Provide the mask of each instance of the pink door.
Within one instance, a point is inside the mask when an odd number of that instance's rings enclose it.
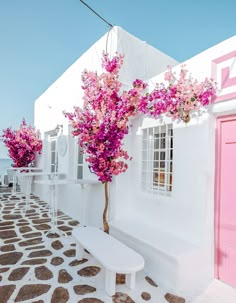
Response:
[[[216,173],[216,186],[215,188],[216,198],[215,233],[216,237],[216,278],[217,278],[235,287],[236,287],[236,115],[233,116],[221,117],[217,119],[217,126]]]

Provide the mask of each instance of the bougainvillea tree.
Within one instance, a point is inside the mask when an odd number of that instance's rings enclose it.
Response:
[[[181,119],[187,123],[190,119],[190,110],[197,110],[203,106],[208,105],[216,93],[216,83],[211,79],[205,78],[205,80],[201,82],[187,75],[188,71],[183,65],[178,78],[169,67],[165,75],[166,84],[162,83],[157,83],[155,89],[151,92],[143,96],[139,105],[139,110],[143,113],[154,118],[158,118],[162,113],[172,117],[174,119]]]
[[[108,194],[108,183],[112,181],[112,177],[126,171],[128,167],[127,160],[131,159],[127,152],[123,148],[122,140],[129,131],[129,118],[137,114],[139,102],[146,85],[143,81],[137,79],[133,83],[133,87],[128,91],[122,90],[122,84],[119,80],[119,72],[122,65],[124,56],[117,54],[110,60],[108,54],[103,53],[102,62],[102,66],[105,70],[99,75],[95,72],[84,70],[82,74],[82,88],[84,92],[83,100],[84,100],[83,108],[75,107],[73,113],[64,113],[68,117],[72,124],[74,136],[78,136],[78,141],[85,155],[91,171],[97,175],[99,181],[104,182],[105,194],[105,206],[103,216],[104,231],[109,232],[109,227],[107,222]]]
[[[3,130],[2,140],[5,145],[8,149],[9,156],[13,161],[13,167],[28,167],[35,159],[37,153],[40,154],[42,149],[42,141],[40,140],[40,136],[39,131],[35,130],[35,128],[27,124],[24,118],[22,121],[18,130],[12,130],[10,127]]]

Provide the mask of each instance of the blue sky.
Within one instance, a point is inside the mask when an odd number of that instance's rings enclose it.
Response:
[[[33,124],[34,114],[33,109],[35,100],[77,59],[109,29],[107,25],[91,12],[78,0],[0,0],[0,103],[1,107],[0,130],[10,126],[17,129],[24,116],[28,123]],[[113,25],[117,25],[172,57],[181,62],[235,35],[236,31],[236,23],[235,18],[236,0],[167,0],[87,0],[86,3],[92,7]],[[0,158],[6,155],[0,144]]]

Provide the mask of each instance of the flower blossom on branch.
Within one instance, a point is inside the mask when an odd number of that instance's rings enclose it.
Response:
[[[122,141],[124,137],[129,131],[129,118],[133,116],[137,115],[142,93],[146,89],[146,84],[141,80],[135,80],[131,89],[127,91],[121,89],[122,84],[119,80],[119,72],[123,62],[124,56],[117,53],[111,60],[107,53],[103,53],[102,62],[102,67],[106,70],[99,75],[95,72],[84,70],[82,74],[82,88],[85,92],[83,97],[84,103],[83,108],[75,107],[73,113],[64,112],[65,116],[71,121],[73,129],[72,135],[78,136],[78,141],[83,150],[86,155],[86,159],[92,171],[98,176],[98,180],[104,183],[112,181],[112,176],[117,175],[127,170],[128,166],[126,162],[131,159],[127,152],[123,149],[123,145]]]
[[[40,135],[39,131],[36,131],[35,128],[30,125],[27,125],[25,119],[22,120],[19,130],[13,130],[9,128],[4,129],[2,137],[3,142],[8,149],[8,153],[13,162],[14,167],[26,167],[34,161],[37,153],[40,154],[42,149],[42,142],[40,139]]]
[[[211,79],[205,78],[205,80],[201,82],[195,79],[195,80],[190,77],[187,77],[188,70],[182,66],[179,77],[178,79],[169,66],[168,70],[165,74],[165,81],[167,82],[167,86],[163,83],[157,83],[155,89],[151,92],[146,94],[146,96],[143,96],[139,105],[139,110],[143,113],[155,118],[158,118],[160,115],[165,113],[175,119],[183,119],[183,112],[188,112],[192,110],[196,110],[200,108],[200,106],[205,106],[209,104],[216,94],[216,83]]]

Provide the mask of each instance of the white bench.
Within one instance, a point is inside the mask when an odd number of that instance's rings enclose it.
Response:
[[[158,225],[146,223],[134,218],[129,218],[129,220],[118,220],[109,222],[110,230],[111,235],[112,235],[138,252],[145,258],[145,272],[158,284],[172,292],[186,297],[188,292],[191,297],[190,289],[197,292],[192,295],[194,296],[202,286],[205,283],[202,278],[204,270],[201,266],[206,256],[201,246],[190,242],[181,238],[176,234],[166,231],[164,225],[162,230]]]
[[[73,230],[72,235],[77,241],[78,246],[77,253],[77,258],[82,259],[83,257],[84,249],[87,249],[100,263],[105,269],[105,290],[109,296],[115,295],[116,279],[116,273],[122,274],[126,274],[126,285],[132,290],[135,286],[135,276],[136,272],[144,268],[144,261],[143,257],[133,250],[110,235],[95,227],[80,227]]]

